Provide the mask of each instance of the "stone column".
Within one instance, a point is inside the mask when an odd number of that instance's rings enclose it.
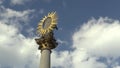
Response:
[[[53,35],[53,33],[52,33],[45,35],[37,39],[35,39],[36,43],[40,46],[39,47],[38,49],[41,50],[41,55],[40,64],[40,68],[50,68],[50,60],[51,50],[57,47],[58,44],[55,39]]]
[[[51,51],[49,49],[45,49],[41,51],[41,55],[40,64],[40,68],[50,68],[50,57]]]

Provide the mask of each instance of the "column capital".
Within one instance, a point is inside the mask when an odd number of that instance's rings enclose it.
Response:
[[[39,37],[41,38],[35,39],[36,43],[40,46],[39,47],[38,49],[42,50],[43,49],[52,49],[56,48],[58,44],[55,39],[53,35],[53,33],[48,33],[50,34],[47,34],[43,36]]]

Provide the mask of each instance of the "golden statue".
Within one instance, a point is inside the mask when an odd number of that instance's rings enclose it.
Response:
[[[48,13],[48,15],[43,18],[38,25],[37,29],[37,33],[41,36],[39,39],[35,39],[36,43],[39,45],[39,49],[41,49],[41,50],[46,48],[49,49],[54,49],[58,44],[55,39],[54,36],[53,30],[56,28],[57,30],[57,18],[58,20],[56,12],[50,12],[52,13]]]

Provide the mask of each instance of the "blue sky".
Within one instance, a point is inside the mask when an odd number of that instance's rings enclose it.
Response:
[[[51,53],[52,59],[51,64],[52,68],[120,68],[120,61],[119,63],[120,57],[120,17],[119,19],[120,14],[120,10],[119,5],[120,7],[120,1],[118,0],[0,0],[0,39],[1,37],[0,44],[0,68],[38,68],[39,66],[40,52],[39,54],[38,46],[35,42],[34,39],[38,37],[36,33],[36,31],[37,25],[42,18],[50,12],[55,11],[57,12],[58,18],[58,26],[59,30],[55,30],[55,36],[59,44],[59,46]]]

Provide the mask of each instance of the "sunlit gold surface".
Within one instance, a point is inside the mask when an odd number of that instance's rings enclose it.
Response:
[[[54,31],[52,30],[56,27],[57,21],[57,16],[56,12],[50,12],[52,13],[48,13],[48,15],[43,18],[39,23],[37,29],[37,33],[43,35],[47,33],[50,33],[52,31]],[[50,24],[47,28],[43,28],[43,24],[46,22],[44,22],[48,17],[52,19],[51,20]]]

